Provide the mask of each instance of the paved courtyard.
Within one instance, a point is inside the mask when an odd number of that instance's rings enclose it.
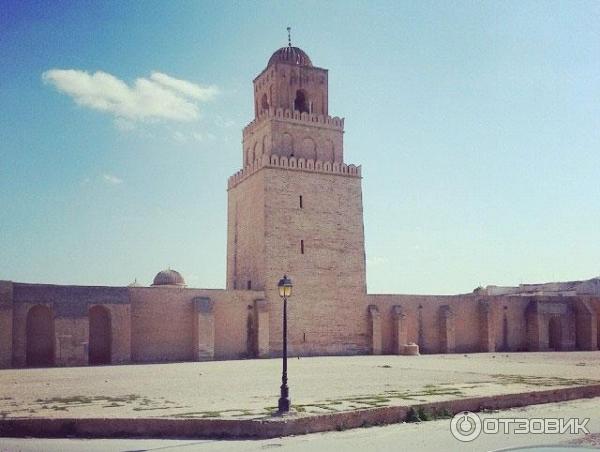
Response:
[[[0,371],[0,417],[113,417],[252,418],[268,416],[277,403],[281,371],[281,359],[250,360],[93,367],[34,369],[9,369]],[[506,353],[454,355],[322,357],[290,359],[288,372],[292,402],[298,412],[307,414],[339,411],[477,396],[534,391],[568,386],[600,383],[600,352],[552,352],[548,353]]]

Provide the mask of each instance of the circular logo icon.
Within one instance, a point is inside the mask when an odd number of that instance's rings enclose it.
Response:
[[[450,426],[452,435],[458,440],[462,442],[469,442],[475,440],[480,434],[482,430],[482,423],[480,418],[474,413],[467,411],[457,413],[452,419]]]

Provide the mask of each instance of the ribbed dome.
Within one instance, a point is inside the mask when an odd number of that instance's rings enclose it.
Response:
[[[185,286],[186,284],[184,279],[180,273],[176,271],[171,269],[167,269],[159,272],[155,277],[152,285],[155,286],[173,285],[180,286]]]
[[[300,66],[313,66],[311,61],[307,54],[301,49],[297,47],[290,46],[286,46],[279,49],[275,52],[273,54],[269,60],[268,65],[270,65],[278,62],[292,64]]]

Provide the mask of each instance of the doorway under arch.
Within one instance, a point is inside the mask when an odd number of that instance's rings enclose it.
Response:
[[[549,344],[549,348],[555,351],[559,351],[561,348],[561,323],[559,317],[552,317],[549,321],[548,332]]]
[[[53,311],[49,307],[42,305],[38,305],[31,308],[27,314],[26,325],[26,365],[29,367],[42,367],[54,365],[54,348],[55,344],[54,321]]]
[[[111,360],[111,319],[109,310],[102,306],[92,306],[89,311],[89,364],[93,365],[110,364]]]

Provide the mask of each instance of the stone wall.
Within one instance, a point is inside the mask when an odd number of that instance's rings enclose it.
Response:
[[[294,280],[294,293],[288,305],[290,329],[288,339],[291,354],[337,354],[362,353],[367,350],[366,329],[367,324],[363,310],[357,308],[363,304],[366,291],[361,179],[355,176],[313,173],[274,168],[264,168],[265,188],[265,270],[263,276],[266,297],[271,306],[271,349],[278,354],[281,349],[281,302],[275,285],[285,272]]]
[[[306,100],[312,104],[312,113],[328,115],[328,70],[312,66],[301,66],[292,64],[276,63],[268,66],[253,81],[255,104],[255,116],[265,109],[262,100],[266,97],[268,104],[267,108],[272,107],[276,108],[293,109],[297,89],[302,89],[306,94]]]
[[[476,294],[454,296],[372,295],[366,295],[365,318],[373,322],[373,307],[377,310],[381,331],[378,338],[371,337],[369,341],[380,340],[382,353],[402,354],[402,343],[414,342],[419,345],[421,353],[451,353],[548,350],[551,344],[550,333],[550,320],[555,317],[561,343],[554,348],[561,351],[576,350],[598,350],[598,299],[590,297],[506,296],[492,296]],[[375,331],[371,325],[369,331]]]
[[[289,239],[280,249],[280,257],[288,262],[289,275],[295,279],[294,292],[288,303],[289,355],[348,354],[401,354],[406,352],[405,345],[411,342],[418,344],[422,353],[454,353],[539,350],[598,350],[600,298],[588,296],[559,297],[541,296],[490,296],[478,294],[451,296],[369,295],[362,293],[364,281],[351,281],[349,275],[361,264],[359,253],[341,256],[335,254],[352,248],[337,248],[335,242],[317,243],[311,257],[308,239],[304,255],[289,245],[293,241],[287,228],[283,235]],[[281,352],[281,301],[275,287],[282,263],[267,261],[272,281],[265,291],[192,289],[171,286],[119,288],[0,283],[0,367],[25,366],[27,351],[27,318],[31,308],[44,306],[52,313],[53,365],[63,366],[88,365],[89,308],[99,305],[109,310],[111,322],[111,363],[191,361],[275,356]],[[310,232],[311,213],[304,217],[282,209],[279,214],[298,225],[295,231]],[[321,282],[333,278],[349,285],[349,292],[322,289]],[[560,330],[557,343],[552,344],[551,319]],[[267,236],[266,241],[273,244],[285,237]],[[311,269],[316,267],[330,271],[311,275]]]
[[[254,321],[253,312],[255,300],[264,298],[263,293],[259,291],[233,291],[168,287],[157,287],[143,288],[130,288],[132,329],[131,338],[132,362],[191,361],[211,359],[233,359],[251,356],[252,346],[249,327]]]
[[[228,191],[228,204],[227,281],[226,286],[228,290],[235,290],[251,288],[261,290],[265,287],[263,278],[265,259],[265,232],[264,199],[265,193],[263,173],[258,173],[251,178],[245,180],[243,186],[233,187]]]
[[[13,283],[13,333],[12,362],[13,366],[20,367],[26,365],[27,345],[27,317],[30,309],[36,306],[46,306],[52,314],[55,341],[54,348],[54,361],[56,365],[87,365],[88,341],[89,331],[88,310],[95,305],[104,305],[110,308],[114,306],[116,312],[127,311],[126,307],[129,303],[127,288],[121,287],[73,286],[64,286],[41,284],[33,284]],[[125,354],[119,362],[129,361],[127,349],[128,335],[127,317],[124,324],[118,322],[114,325],[123,327],[114,337],[117,354]]]
[[[27,366],[28,316],[32,308],[43,306],[50,313],[49,322],[51,355],[49,364],[60,366],[87,365],[89,347],[89,309],[100,305],[110,313],[110,363],[186,361],[213,359],[233,359],[254,356],[267,356],[269,352],[269,307],[261,291],[234,291],[169,287],[106,287],[62,286],[0,282],[0,368]]]
[[[288,307],[290,324],[289,339],[290,353],[304,355],[362,353],[368,349],[366,328],[368,324],[361,308],[366,292],[361,180],[359,168],[352,165],[339,165],[323,167],[301,168],[295,165],[300,161],[283,159],[283,164],[276,155],[275,160],[230,180],[228,212],[228,288],[240,287],[251,282],[252,287],[264,290],[270,306],[270,347],[273,354],[281,353],[281,303],[275,285],[285,272],[297,283]]]

